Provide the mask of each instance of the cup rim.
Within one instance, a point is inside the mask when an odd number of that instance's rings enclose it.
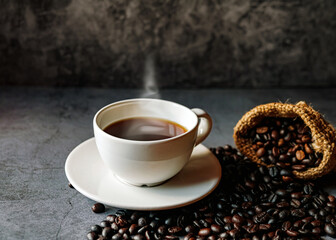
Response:
[[[151,144],[167,142],[173,141],[177,139],[181,138],[185,136],[191,132],[198,126],[199,120],[197,119],[197,115],[190,109],[187,107],[181,104],[167,100],[160,99],[142,98],[130,98],[132,99],[127,99],[118,101],[107,105],[98,110],[95,115],[93,119],[93,123],[99,132],[110,138],[115,140],[122,141],[135,144]],[[157,140],[142,141],[140,140],[133,140],[121,138],[111,135],[107,133],[99,126],[98,127],[97,119],[100,114],[104,111],[113,106],[114,106],[129,102],[134,102],[136,101],[150,101],[165,102],[171,104],[176,105],[190,112],[192,112],[196,119],[196,122],[193,127],[192,127],[185,132],[179,135],[165,139]]]

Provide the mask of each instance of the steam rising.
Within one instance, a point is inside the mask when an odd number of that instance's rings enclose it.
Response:
[[[144,75],[143,80],[143,87],[144,89],[142,95],[141,93],[141,97],[148,98],[160,98],[160,95],[158,86],[156,80],[155,68],[154,64],[154,60],[153,55],[148,55],[146,58]]]

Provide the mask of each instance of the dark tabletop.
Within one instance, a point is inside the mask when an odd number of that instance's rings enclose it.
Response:
[[[76,191],[68,187],[68,181],[65,175],[64,168],[65,160],[72,149],[85,140],[93,136],[92,121],[95,112],[103,106],[116,101],[128,98],[141,97],[141,90],[113,89],[90,89],[10,88],[0,87],[0,239],[84,239],[90,225],[98,223],[109,213],[116,210],[110,207],[107,212],[102,214],[95,214],[91,211],[91,207],[94,202]],[[177,102],[191,108],[196,107],[204,108],[212,117],[214,123],[212,132],[203,144],[208,147],[233,144],[232,133],[235,125],[245,112],[257,105],[274,101],[290,102],[294,103],[301,100],[311,103],[313,107],[321,112],[329,122],[336,126],[336,89],[323,89],[233,90],[214,90],[161,90],[161,98]],[[332,194],[336,195],[336,179],[333,175],[323,178],[326,187]]]

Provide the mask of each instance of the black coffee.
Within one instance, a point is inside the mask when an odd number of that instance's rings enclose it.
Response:
[[[187,130],[180,125],[174,122],[162,119],[142,117],[135,117],[121,120],[113,123],[104,128],[105,132],[113,136],[121,138],[130,140],[145,141],[160,140],[169,138],[185,133]]]

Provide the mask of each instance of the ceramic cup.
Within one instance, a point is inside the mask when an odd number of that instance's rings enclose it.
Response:
[[[106,106],[99,110],[94,117],[93,122],[94,134],[98,150],[102,159],[107,167],[122,181],[138,186],[152,186],[157,185],[171,178],[179,172],[187,163],[195,146],[204,140],[210,133],[212,126],[212,121],[209,115],[201,109],[191,109],[176,103],[168,101],[155,99],[143,99],[139,98],[120,101]],[[143,141],[129,140],[113,136],[103,131],[103,129],[112,123],[120,120],[135,117],[150,117],[168,120],[177,123],[187,130],[184,134],[161,140]]]

